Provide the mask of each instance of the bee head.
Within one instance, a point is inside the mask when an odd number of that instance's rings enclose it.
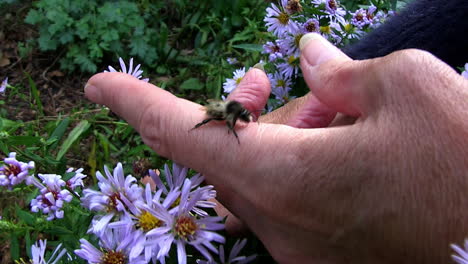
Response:
[[[229,102],[227,105],[226,112],[229,114],[233,115],[237,118],[245,122],[250,122],[252,121],[252,117],[251,112],[244,108],[242,104],[236,101],[229,101]]]

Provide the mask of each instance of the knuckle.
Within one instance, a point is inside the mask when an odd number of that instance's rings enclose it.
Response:
[[[339,62],[337,63],[333,61],[332,61],[328,64],[330,65],[325,65],[323,73],[321,77],[322,81],[324,85],[328,86],[328,84],[339,83],[346,83],[349,79],[352,73],[352,67],[348,66],[354,62]]]
[[[396,75],[393,77],[397,77],[406,76],[416,78],[420,75],[425,74],[429,71],[436,65],[440,66],[440,62],[435,56],[428,52],[423,50],[415,49],[407,49],[392,53],[385,57],[384,56],[384,61],[388,66],[389,73]]]

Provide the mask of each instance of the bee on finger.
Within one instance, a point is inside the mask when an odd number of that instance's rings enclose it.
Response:
[[[235,126],[238,119],[247,123],[253,121],[252,115],[250,111],[244,108],[242,104],[238,102],[233,100],[229,101],[213,100],[208,100],[208,104],[203,108],[206,112],[207,118],[193,127],[192,130],[206,124],[211,121],[215,120],[220,121],[225,121],[228,128],[228,133],[232,131],[238,142],[240,144],[238,136],[235,130]]]

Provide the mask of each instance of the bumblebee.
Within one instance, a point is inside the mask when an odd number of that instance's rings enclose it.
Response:
[[[228,128],[228,133],[232,131],[238,142],[240,144],[238,136],[235,130],[235,126],[238,119],[247,123],[253,121],[252,115],[250,111],[244,108],[242,104],[236,101],[232,100],[228,101],[214,100],[208,100],[208,104],[203,108],[206,112],[207,118],[193,127],[192,130],[206,124],[211,121],[215,120],[220,121],[225,121]]]

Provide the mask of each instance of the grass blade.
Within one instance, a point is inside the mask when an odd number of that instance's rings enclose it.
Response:
[[[76,140],[85,132],[89,129],[90,125],[88,121],[87,120],[83,120],[72,130],[67,138],[63,143],[57,155],[56,161],[57,160],[61,160],[66,153]]]
[[[42,103],[39,96],[39,92],[35,83],[29,74],[25,72],[26,77],[27,76],[29,84],[31,90],[31,94],[35,102],[35,107],[40,115],[40,116],[44,116],[43,107]],[[33,106],[33,104],[31,101],[31,106]]]

